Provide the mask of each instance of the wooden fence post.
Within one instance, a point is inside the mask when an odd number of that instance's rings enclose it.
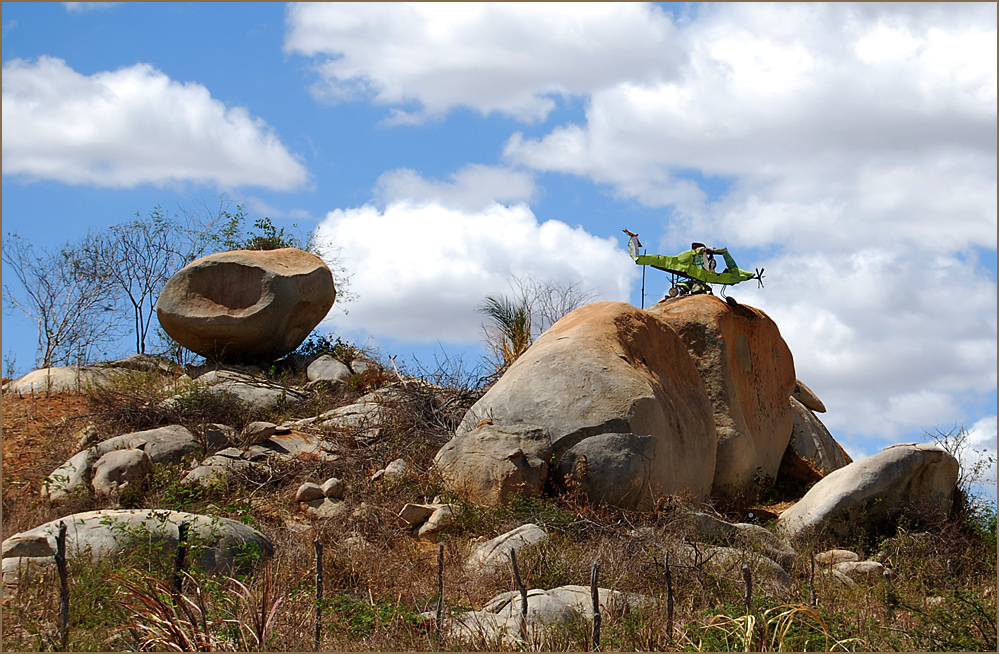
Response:
[[[810,591],[810,605],[812,608],[816,608],[818,604],[814,582],[815,570],[815,560],[814,553],[810,553],[810,577],[809,581]]]
[[[436,610],[436,619],[435,624],[438,637],[442,637],[443,631],[442,626],[444,599],[444,575],[443,571],[444,565],[444,544],[439,542],[438,551],[438,600]]]
[[[182,575],[185,566],[186,546],[186,542],[188,531],[188,523],[182,522],[178,527],[178,543],[174,566],[172,584],[175,592],[178,594],[182,593],[183,581]]]
[[[527,620],[528,606],[527,589],[521,579],[517,563],[515,549],[510,547],[510,556],[515,583],[521,595],[521,604],[520,635],[523,642],[527,643]]]
[[[59,635],[61,651],[67,651],[68,646],[69,628],[69,596],[68,573],[66,558],[66,541],[67,527],[64,521],[60,521],[58,525],[59,529],[56,540],[57,544],[57,550],[54,558],[56,563],[61,586],[60,593],[60,631]]]
[[[746,614],[749,615],[752,611],[752,593],[753,589],[752,584],[752,575],[750,567],[746,564],[742,564],[741,570],[745,584],[745,596],[744,601],[746,609]]]
[[[316,561],[316,570],[315,575],[316,591],[314,615],[314,651],[320,651],[320,644],[322,617],[323,579],[323,565],[322,561],[323,551],[323,545],[317,538],[314,542]]]
[[[600,634],[602,619],[600,610],[598,580],[599,568],[598,561],[593,561],[591,569],[590,587],[593,610],[593,621],[592,634],[591,651],[599,651],[600,645]]]
[[[667,595],[667,637],[671,643],[674,637],[674,603],[672,577],[670,566],[670,553],[668,549],[665,553],[664,569]]]

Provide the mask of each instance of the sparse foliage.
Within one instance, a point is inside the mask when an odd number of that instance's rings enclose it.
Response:
[[[489,322],[483,325],[484,340],[491,352],[491,363],[496,369],[496,376],[500,375],[522,355],[538,336],[567,314],[594,298],[594,292],[582,290],[580,281],[576,281],[566,284],[550,279],[514,276],[511,280],[514,296],[488,296],[476,310],[489,318]]]
[[[3,297],[7,313],[17,308],[36,324],[38,337],[37,367],[45,368],[61,364],[90,362],[97,346],[111,342],[119,333],[119,315],[115,312],[116,290],[113,278],[103,269],[94,265],[81,248],[68,244],[58,251],[37,250],[15,233],[8,233],[4,239],[2,259],[21,285],[20,293],[4,282]]]

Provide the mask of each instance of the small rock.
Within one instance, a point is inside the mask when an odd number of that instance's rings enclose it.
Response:
[[[330,519],[343,516],[349,511],[348,505],[341,501],[333,501],[327,498],[320,498],[301,502],[299,504],[300,509],[312,517],[322,519]]]
[[[849,588],[856,588],[857,586],[856,582],[852,580],[849,576],[835,569],[828,569],[823,571],[824,575],[831,576],[842,583]]]
[[[452,505],[444,505],[438,507],[425,523],[419,528],[418,537],[422,539],[432,539],[438,534],[454,524],[456,517],[460,515],[460,508]]]
[[[121,488],[130,483],[141,483],[152,470],[152,462],[149,456],[145,451],[136,449],[113,450],[103,456],[94,464],[92,485],[97,493],[103,495],[110,495]]]
[[[205,437],[207,444],[210,449],[216,449],[223,448],[232,443],[236,443],[236,430],[229,426],[218,423],[212,423],[205,426]]]
[[[857,576],[876,577],[880,577],[886,569],[882,564],[875,561],[847,561],[834,564],[833,569],[843,573],[853,578]]]
[[[277,429],[277,425],[273,423],[260,421],[251,423],[245,427],[242,433],[244,443],[250,445],[263,443],[273,435]]]
[[[399,513],[399,517],[411,527],[414,527],[427,521],[438,507],[430,505],[406,504]]]
[[[833,565],[844,562],[855,562],[860,560],[859,555],[851,551],[839,549],[833,549],[815,555],[815,559],[816,563],[826,565]]]
[[[334,477],[329,479],[322,484],[321,488],[325,496],[326,497],[333,500],[343,500],[345,490],[343,482],[339,479]]]
[[[99,436],[96,426],[93,423],[88,424],[79,431],[77,435],[77,450],[79,451],[88,448],[98,442]]]
[[[385,471],[386,470],[382,469],[377,471],[372,475],[371,480],[372,482],[376,482],[382,479],[385,475]]]
[[[313,500],[322,499],[325,497],[323,490],[317,483],[306,482],[299,487],[296,493],[296,501],[301,502],[308,502]]]
[[[400,458],[395,460],[388,464],[384,470],[384,476],[387,478],[395,478],[404,476],[409,472],[409,467],[406,461]]]
[[[465,564],[466,570],[471,573],[485,572],[499,569],[509,564],[509,549],[518,550],[537,543],[547,538],[547,533],[537,525],[528,523],[477,546],[469,555]]]

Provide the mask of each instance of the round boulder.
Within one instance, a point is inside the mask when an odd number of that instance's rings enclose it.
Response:
[[[469,481],[488,478],[498,471],[497,481],[511,479],[516,468],[540,468],[532,463],[535,457],[556,473],[554,483],[563,483],[571,476],[590,500],[629,507],[650,508],[658,495],[687,492],[703,501],[709,496],[714,475],[716,439],[711,404],[700,375],[682,341],[666,322],[646,311],[621,302],[597,302],[571,312],[542,334],[465,416],[453,440],[436,455],[445,480]],[[503,498],[500,484],[492,497]],[[538,431],[526,439],[524,428]],[[537,470],[543,483],[546,471]],[[483,470],[485,459],[494,462]]]
[[[233,251],[214,254],[196,260],[179,271],[167,282],[156,304],[157,316],[164,330],[183,346],[201,355],[222,361],[237,362],[274,359],[293,351],[328,313],[336,297],[332,273],[319,257],[295,248],[285,248],[268,251]]]
[[[717,450],[712,495],[719,498],[741,498],[754,496],[759,478],[776,478],[782,457],[790,441],[795,414],[788,400],[797,386],[793,358],[774,321],[759,309],[739,304],[730,304],[712,295],[696,295],[660,303],[647,311],[672,327],[686,346],[699,372],[712,404],[717,435]]]

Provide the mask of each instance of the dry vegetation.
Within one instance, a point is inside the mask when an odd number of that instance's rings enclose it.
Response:
[[[388,434],[373,445],[359,445],[346,435],[328,434],[344,447],[341,458],[332,462],[298,459],[277,465],[267,478],[230,477],[226,483],[201,490],[179,485],[180,469],[157,467],[149,483],[118,498],[122,507],[167,508],[239,519],[263,531],[275,545],[276,555],[239,579],[211,577],[192,569],[180,596],[171,592],[173,552],[133,550],[104,563],[70,559],[70,650],[209,649],[313,650],[315,576],[314,539],[325,544],[321,650],[454,651],[503,648],[498,642],[441,639],[421,612],[433,610],[437,600],[437,544],[415,539],[394,517],[404,504],[448,496],[430,469],[432,458],[465,411],[483,391],[474,376],[440,369],[421,374],[435,385],[408,382]],[[509,571],[483,576],[469,574],[462,565],[475,537],[491,537],[529,521],[543,526],[552,538],[519,556],[524,583],[533,588],[588,583],[592,561],[600,562],[601,586],[653,596],[655,603],[625,615],[605,614],[601,641],[604,650],[996,650],[996,547],[994,518],[968,509],[944,525],[901,525],[892,533],[860,533],[850,547],[865,557],[880,557],[896,574],[890,588],[879,578],[850,589],[819,570],[813,585],[819,604],[811,609],[808,554],[826,548],[822,542],[801,546],[789,593],[771,596],[764,582],[757,589],[751,614],[745,615],[742,581],[715,575],[705,565],[672,566],[676,624],[671,635],[667,629],[664,555],[689,535],[681,498],[664,498],[658,511],[646,514],[589,505],[571,492],[492,509],[466,505],[460,522],[445,535],[445,612],[481,607],[492,596],[514,588]],[[77,511],[105,508],[89,497],[55,508],[38,499],[42,478],[75,452],[75,434],[88,421],[96,424],[102,437],[178,422],[198,432],[206,421],[239,425],[251,419],[311,415],[352,400],[373,387],[397,383],[394,373],[370,372],[336,393],[316,393],[307,406],[268,415],[251,415],[232,398],[208,398],[166,411],[155,407],[164,393],[162,380],[138,374],[104,392],[3,399],[3,537]],[[49,650],[57,644],[59,583],[53,572],[27,584],[3,606],[3,649]],[[330,520],[314,520],[299,511],[293,497],[299,484],[334,476],[344,480],[348,505],[363,511]],[[564,625],[523,649],[588,650],[591,625],[580,621]],[[398,456],[411,461],[412,473],[402,480],[374,483],[370,475]],[[292,373],[271,372],[278,381],[295,381]],[[360,533],[367,543],[346,540]]]

